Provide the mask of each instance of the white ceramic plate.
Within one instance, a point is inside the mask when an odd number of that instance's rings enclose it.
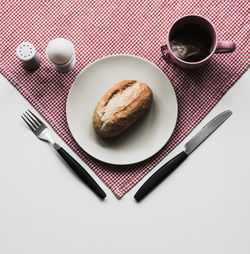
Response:
[[[115,55],[102,58],[91,64],[81,72],[74,82],[68,96],[66,111],[68,124],[74,138],[81,147],[89,154],[99,160],[109,163],[122,165],[136,163],[144,160],[150,157],[160,150],[166,143],[169,139],[174,129],[177,118],[177,99],[173,88],[169,80],[163,72],[156,66],[145,59],[129,55]],[[136,80],[144,82],[150,86],[153,92],[153,102],[149,111],[134,125],[121,135],[111,140],[105,140],[99,137],[92,128],[92,117],[95,107],[106,91],[118,82],[125,79]]]

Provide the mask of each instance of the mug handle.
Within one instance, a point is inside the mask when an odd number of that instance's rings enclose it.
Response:
[[[164,60],[167,61],[169,58],[170,57],[168,51],[167,45],[163,45],[165,46],[161,46],[161,50],[162,54]]]
[[[216,53],[229,53],[235,51],[236,47],[236,44],[234,42],[228,41],[218,41],[217,46],[215,52]]]

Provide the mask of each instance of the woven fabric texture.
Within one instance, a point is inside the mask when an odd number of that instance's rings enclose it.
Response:
[[[68,145],[102,180],[113,192],[119,199],[128,191],[152,169],[192,131],[228,90],[248,68],[248,39],[249,29],[247,0],[224,1],[206,0],[144,1],[140,0],[134,1],[115,0],[105,1],[26,1],[1,1],[0,12],[1,41],[0,52],[0,71],[47,121],[58,134]],[[89,64],[101,57],[114,54],[130,54],[142,57],[156,64],[170,79],[177,95],[179,112],[176,128],[170,140],[157,154],[143,162],[134,165],[116,166],[100,162],[83,151],[74,140],[67,125],[65,108],[68,92],[77,75]],[[215,25],[220,40],[232,40],[238,45],[235,53],[214,55],[207,65],[198,70],[190,71],[184,70],[175,65],[170,61],[166,63],[162,58],[160,47],[165,44],[167,33],[170,26],[177,18],[189,14],[197,14],[206,17]],[[68,73],[58,73],[47,60],[45,51],[49,41],[58,37],[68,39],[73,43],[76,51],[76,67]],[[33,43],[42,60],[40,68],[33,72],[26,71],[17,57],[15,51],[17,46],[24,41]]]

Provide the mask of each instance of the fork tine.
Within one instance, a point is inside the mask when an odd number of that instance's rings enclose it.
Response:
[[[28,115],[26,111],[23,115],[26,119],[33,127],[35,129],[39,128],[38,127],[35,123],[36,122],[33,122],[29,115]]]
[[[21,115],[22,118],[32,131],[33,131],[36,129],[22,116]],[[25,114],[24,116],[26,117]]]
[[[41,120],[29,110],[28,110],[37,121],[41,124],[43,124]]]
[[[26,111],[27,112],[25,112],[29,119],[33,121],[31,122],[35,123],[33,124],[36,125],[36,128],[39,127],[40,123],[31,115]]]

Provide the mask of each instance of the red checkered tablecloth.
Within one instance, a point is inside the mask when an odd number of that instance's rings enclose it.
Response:
[[[105,0],[95,1],[30,1],[1,1],[0,6],[1,45],[0,50],[0,71],[17,89],[43,116],[59,135],[88,166],[101,178],[117,197],[121,197],[128,191],[165,157],[176,145],[180,143],[214,106],[226,92],[248,68],[248,40],[249,30],[248,1],[244,0],[224,1],[207,0],[143,1]],[[171,80],[177,95],[179,109],[178,120],[175,131],[167,144],[156,155],[145,161],[134,165],[118,166],[103,163],[93,158],[83,151],[73,139],[67,125],[65,108],[68,92],[74,80],[81,70],[97,59],[112,54],[131,54],[143,57],[156,64]],[[220,40],[231,40],[237,43],[237,48],[234,53],[228,54],[214,55],[209,64],[198,70],[192,71],[183,70],[173,64],[162,59],[160,48],[165,42],[168,30],[173,21],[186,14],[199,14],[209,19],[216,26]],[[45,51],[48,41],[58,37],[69,39],[74,45],[76,52],[76,66],[71,72],[67,73],[56,72],[46,58]],[[24,69],[15,54],[16,47],[23,41],[29,41],[35,46],[42,60],[40,68],[34,72],[29,72]]]

